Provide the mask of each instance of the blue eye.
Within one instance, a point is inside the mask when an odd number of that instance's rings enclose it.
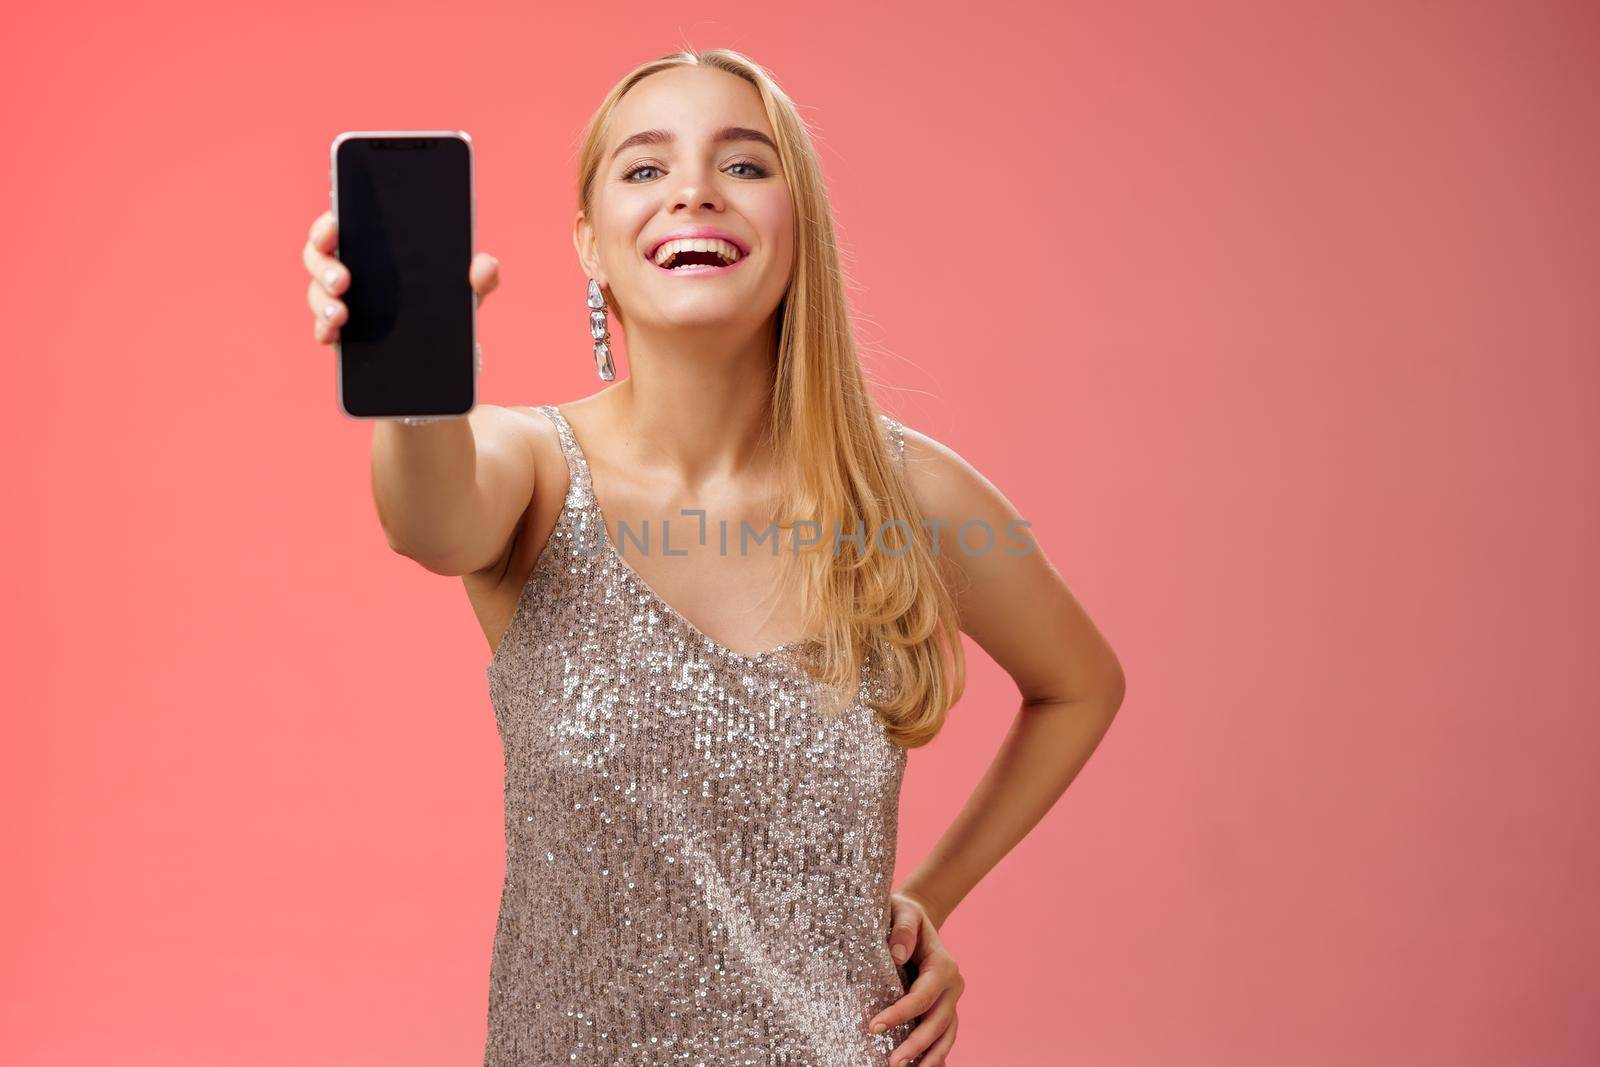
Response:
[[[728,166],[731,167],[750,167],[753,173],[744,176],[753,179],[769,177],[770,173],[762,164],[749,160],[738,160]],[[641,171],[661,171],[656,164],[642,163],[623,173],[621,177],[623,181],[637,183],[648,179],[637,179],[633,177]]]
[[[632,179],[633,175],[642,170],[658,170],[659,168],[649,164],[643,164],[623,174],[623,180],[627,181]]]

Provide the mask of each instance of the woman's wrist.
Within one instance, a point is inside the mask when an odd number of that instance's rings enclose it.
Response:
[[[935,896],[929,893],[922,887],[910,883],[906,883],[893,891],[897,894],[908,898],[920,906],[936,929],[941,928],[948,916],[950,909],[939,903]]]

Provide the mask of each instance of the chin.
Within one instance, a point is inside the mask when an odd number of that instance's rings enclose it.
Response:
[[[750,301],[728,294],[708,294],[683,294],[674,299],[665,300],[657,303],[654,317],[662,324],[685,327],[711,326],[720,324],[733,326],[750,319]]]
[[[659,321],[666,327],[684,329],[735,328],[741,326],[745,321],[745,316],[734,312],[730,309],[706,309],[702,314],[689,309],[681,310],[665,310]]]

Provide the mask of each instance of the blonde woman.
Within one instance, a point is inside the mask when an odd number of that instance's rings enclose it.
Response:
[[[392,548],[439,575],[460,576],[492,651],[486,674],[505,754],[506,873],[492,959],[485,1065],[941,1065],[949,1061],[965,980],[938,933],[953,908],[1056,802],[1108,728],[1124,692],[1119,662],[1005,498],[958,454],[876,410],[853,345],[832,216],[812,142],[795,106],[764,69],[735,51],[671,54],[630,72],[600,104],[583,142],[574,242],[594,300],[597,368],[607,376],[611,323],[625,330],[630,375],[580,401],[533,407],[478,406],[468,417],[416,425],[375,423],[372,456],[377,511]],[[953,826],[905,881],[893,887],[899,793],[908,751],[933,739],[964,685],[963,631],[1014,677],[1023,701],[1010,735]],[[318,340],[336,339],[352,279],[337,259],[334,220],[323,215],[304,249]],[[469,275],[480,300],[498,286],[498,263],[479,253]],[[953,203],[948,223],[982,225],[981,204]]]

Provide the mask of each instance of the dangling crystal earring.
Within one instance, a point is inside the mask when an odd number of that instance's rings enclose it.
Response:
[[[597,372],[600,378],[605,381],[614,381],[615,371],[609,347],[608,316],[608,308],[598,282],[592,277],[589,281],[587,303],[590,310],[591,335],[594,341],[594,354]]]

